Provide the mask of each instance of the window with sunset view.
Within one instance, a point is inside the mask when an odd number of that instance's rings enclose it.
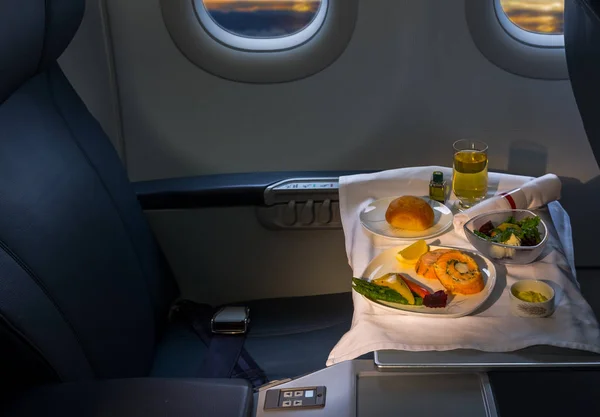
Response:
[[[252,38],[276,38],[290,35],[300,32],[312,22],[321,6],[322,0],[203,0],[203,4],[211,17],[221,28],[235,35]]]
[[[541,34],[552,34],[556,35],[563,34],[564,18],[564,0],[499,0],[504,12],[513,24],[526,31]]]

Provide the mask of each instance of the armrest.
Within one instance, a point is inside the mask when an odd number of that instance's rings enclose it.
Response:
[[[38,417],[48,415],[67,417],[103,416],[118,417],[160,417],[164,416],[177,417],[248,417],[252,415],[253,390],[247,381],[239,379],[181,379],[141,378],[130,379],[95,381],[88,381],[47,386],[34,389],[17,398],[1,415],[9,417],[32,416]]]
[[[373,171],[292,171],[288,172],[264,172],[210,175],[147,181],[132,183],[143,210],[161,210],[211,207],[232,206],[260,206],[264,204],[264,192],[268,186],[277,182],[291,178],[318,178],[335,177]]]

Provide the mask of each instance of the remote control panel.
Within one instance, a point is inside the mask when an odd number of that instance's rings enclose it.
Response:
[[[309,408],[321,408],[325,406],[325,402],[326,388],[323,386],[318,386],[316,387],[308,387],[284,389],[276,389],[268,390],[266,394],[264,409],[267,410],[276,410],[289,409],[291,410],[300,408],[304,409]]]

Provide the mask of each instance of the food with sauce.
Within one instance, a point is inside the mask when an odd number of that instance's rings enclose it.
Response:
[[[548,298],[543,295],[543,294],[533,291],[513,291],[513,294],[519,299],[523,301],[534,303],[540,303],[548,301]]]
[[[455,250],[442,254],[434,264],[433,267],[438,278],[442,285],[451,293],[467,295],[479,293],[484,289],[484,283],[482,274],[477,264],[473,258],[459,250]]]
[[[431,227],[434,222],[434,212],[428,202],[421,198],[414,196],[401,196],[390,203],[387,209],[385,216],[386,221],[392,226],[399,229],[415,231],[422,231]]]
[[[452,251],[452,249],[439,249],[425,253],[420,257],[415,266],[415,271],[418,275],[423,277],[427,279],[436,280],[438,279],[433,266],[437,261],[441,255]]]
[[[371,299],[392,302],[407,305],[432,307],[433,308],[442,308],[447,306],[447,294],[443,291],[438,291],[432,294],[431,292],[402,274],[389,273],[370,282],[366,280],[358,278],[353,278],[353,289],[359,293]]]
[[[417,241],[396,254],[399,263],[410,264],[420,253],[414,269],[418,275],[431,279],[438,279],[445,289],[433,293],[416,282],[409,276],[399,273],[388,273],[371,281],[353,277],[353,289],[360,294],[370,299],[390,302],[414,306],[422,306],[434,308],[442,308],[447,306],[448,294],[452,293],[469,295],[482,291],[484,287],[483,276],[475,260],[467,254],[456,249],[441,249],[430,251],[425,241]]]
[[[418,275],[428,279],[437,279],[444,287],[448,291],[452,293],[468,295],[478,293],[483,290],[484,286],[483,276],[477,264],[473,258],[465,253],[456,249],[440,249],[428,252],[422,255],[415,265],[415,271]]]

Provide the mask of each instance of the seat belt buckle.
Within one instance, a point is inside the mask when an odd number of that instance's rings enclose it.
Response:
[[[249,308],[242,306],[227,306],[222,308],[214,314],[211,320],[211,332],[215,334],[238,335],[247,333],[250,321]]]

